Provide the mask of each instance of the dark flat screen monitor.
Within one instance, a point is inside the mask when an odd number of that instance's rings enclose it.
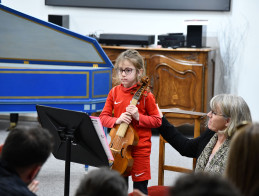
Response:
[[[167,10],[190,11],[230,11],[231,0],[72,0],[74,1],[68,0],[45,0],[45,5],[58,6],[69,6],[84,7],[101,8],[134,9],[138,9],[159,10]]]
[[[68,110],[40,105],[36,106],[40,124],[42,125],[42,127],[47,129],[51,132],[54,137],[55,142],[53,152],[54,157],[62,160],[66,160],[66,139],[67,137],[71,138],[71,162],[85,164],[96,167],[109,166],[109,162],[102,145],[97,134],[90,118],[87,113],[81,112]]]

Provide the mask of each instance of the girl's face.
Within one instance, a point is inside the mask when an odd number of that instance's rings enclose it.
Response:
[[[225,130],[229,124],[230,119],[223,116],[221,111],[220,111],[218,107],[216,111],[212,110],[206,115],[209,117],[208,126],[209,129],[216,132]]]
[[[121,61],[119,64],[117,71],[121,84],[126,88],[128,88],[136,84],[138,81],[137,79],[140,74],[140,71],[138,72],[135,67],[131,62],[126,59],[126,60]]]

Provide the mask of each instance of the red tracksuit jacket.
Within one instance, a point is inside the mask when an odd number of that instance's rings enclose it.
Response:
[[[151,128],[156,128],[161,126],[162,121],[157,108],[156,104],[155,99],[152,93],[145,92],[137,104],[138,109],[139,113],[139,122],[133,119],[131,123],[138,134],[139,138],[138,145],[133,148],[132,152],[132,156],[134,160],[133,168],[131,173],[133,181],[140,181],[147,180],[151,178],[150,171],[150,164],[151,142],[151,134],[152,136]],[[130,103],[132,99],[134,94],[138,88],[137,84],[129,88],[126,88],[121,85],[116,86],[112,88],[108,95],[104,108],[100,115],[101,122],[104,127],[113,128],[117,119],[124,112],[126,112],[126,108]]]

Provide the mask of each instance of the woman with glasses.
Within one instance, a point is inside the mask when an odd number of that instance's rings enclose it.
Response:
[[[152,136],[151,128],[155,128],[161,126],[162,121],[157,108],[154,96],[151,92],[145,91],[142,97],[138,100],[136,105],[130,104],[136,91],[140,86],[139,82],[143,75],[144,71],[144,62],[142,56],[135,50],[127,50],[120,54],[116,60],[115,64],[115,68],[117,71],[117,76],[121,84],[112,88],[108,95],[104,108],[100,115],[102,125],[108,128],[112,128],[123,123],[131,124],[136,132],[139,138],[138,144],[132,147],[131,155],[134,161],[132,168],[129,174],[125,174],[125,179],[128,180],[127,175],[131,175],[133,182],[133,189],[139,189],[142,193],[148,194],[147,192],[148,180],[151,179],[150,166],[151,140],[151,134]],[[109,146],[113,145],[112,140]]]
[[[208,119],[209,118],[207,126],[208,126],[207,130],[197,138],[190,139],[186,137],[177,130],[173,125],[169,123],[165,117],[162,117],[162,126],[157,129],[164,139],[182,155],[193,158],[197,158],[195,172],[201,172],[203,171],[212,173],[223,174],[226,166],[226,162],[229,148],[230,141],[232,137],[236,131],[236,126],[240,124],[243,121],[252,121],[250,112],[249,108],[244,99],[239,96],[232,95],[228,94],[219,94],[212,98],[210,102],[211,111],[207,115]],[[162,114],[160,111],[160,117]]]

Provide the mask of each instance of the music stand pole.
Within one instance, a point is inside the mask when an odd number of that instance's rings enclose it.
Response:
[[[68,130],[64,127],[59,127],[59,131],[63,138],[64,136],[66,143],[66,150],[65,167],[65,180],[64,185],[65,183],[64,190],[64,196],[69,196],[70,184],[70,171],[71,153],[71,142],[73,141],[74,137],[74,129],[68,129]]]
[[[70,176],[70,167],[71,151],[71,139],[72,138],[68,137],[66,139],[66,154],[65,169],[65,181],[64,192],[64,196],[69,196]]]

